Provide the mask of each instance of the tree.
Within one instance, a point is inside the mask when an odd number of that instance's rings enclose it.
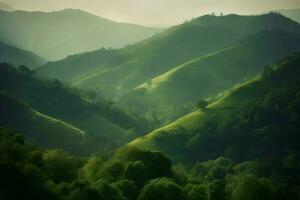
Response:
[[[226,199],[224,189],[225,191],[225,185],[222,181],[218,180],[216,180],[212,182],[209,186],[209,200],[224,200]]]
[[[139,191],[137,187],[134,182],[126,179],[122,179],[114,183],[113,185],[119,189],[122,192],[123,196],[127,197],[130,200],[136,200],[138,195]]]
[[[201,100],[197,102],[196,105],[197,108],[202,110],[203,109],[207,107],[208,106],[208,102],[205,100]]]
[[[243,177],[241,181],[240,181],[235,189],[232,194],[231,200],[272,200],[276,199],[275,194],[269,183],[269,182],[264,179],[259,179],[252,175],[248,175],[244,177]]]
[[[188,184],[185,188],[184,190],[187,200],[208,200],[208,196],[207,187],[203,185],[200,185]]]
[[[164,200],[184,200],[185,198],[184,199],[183,189],[168,178],[159,178],[161,179],[157,179],[153,180],[143,188],[138,198],[138,200],[157,200],[155,199]]]

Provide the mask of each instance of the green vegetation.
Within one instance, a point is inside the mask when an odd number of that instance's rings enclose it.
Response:
[[[32,69],[37,67],[41,65],[46,63],[46,61],[42,58],[30,52],[19,49],[5,44],[0,42],[0,63],[8,63],[14,65],[25,65]]]
[[[273,64],[278,60],[283,58],[294,52],[300,51],[300,37],[296,35],[282,31],[277,30],[273,30],[250,36],[229,47],[219,51],[203,56],[179,66],[151,80],[151,84],[145,83],[141,85],[132,92],[121,98],[119,102],[125,106],[129,106],[135,112],[143,113],[145,115],[150,112],[155,112],[158,118],[162,121],[172,121],[192,111],[197,100],[215,96],[219,93],[233,86],[243,80],[248,79],[263,71],[265,65]],[[138,103],[138,105],[133,106],[131,102]]]
[[[105,48],[70,56],[64,59],[37,67],[42,60],[34,54],[0,43],[0,61],[8,62],[0,64],[0,200],[32,199],[59,200],[282,200],[300,200],[300,24],[277,13],[255,16],[222,15],[218,17],[214,15],[203,16],[169,29],[141,42],[118,49]],[[120,24],[94,16],[79,10],[68,10],[48,13],[19,11],[13,12],[0,11],[0,40],[7,41],[25,49],[32,49],[50,58],[56,58],[69,53],[97,49],[99,45],[124,45],[129,41],[136,41],[159,30],[125,24]]]
[[[137,112],[153,120],[157,119],[164,122],[171,121],[191,111],[195,100],[213,96],[246,78],[262,71],[262,66],[271,64],[295,51],[299,50],[299,41],[300,25],[293,21],[277,13],[255,16],[246,16],[230,15],[217,17],[207,15],[168,29],[142,42],[116,50],[100,50],[70,57],[53,63],[49,63],[37,69],[39,75],[50,78],[57,78],[61,81],[65,81],[79,88],[95,90],[107,98],[114,99],[132,112]],[[174,81],[165,87],[155,87],[162,85],[172,78],[177,75]],[[208,87],[200,87],[208,80]],[[151,88],[156,91],[151,92],[146,89]],[[187,68],[192,69],[182,73]],[[272,53],[274,47],[274,56]]]
[[[196,106],[197,108],[202,110],[206,108],[207,107],[209,103],[205,100],[201,100],[197,102],[196,101]]]
[[[226,156],[237,162],[269,156],[274,156],[289,151],[299,151],[299,146],[296,142],[300,140],[297,131],[299,128],[299,93],[300,89],[299,78],[300,55],[296,55],[283,60],[279,65],[275,71],[268,76],[257,77],[240,85],[229,91],[219,100],[211,104],[204,110],[194,112],[170,124],[132,142],[128,145],[153,150],[160,150],[175,161],[192,163],[216,158],[220,156]]]
[[[30,51],[36,53],[49,60],[57,60],[65,57],[69,55],[87,51],[95,50],[102,47],[107,47],[119,48],[129,44],[134,43],[149,37],[161,30],[160,29],[154,28],[150,28],[131,24],[119,23],[102,18],[80,10],[68,9],[65,10],[47,13],[45,12],[38,12],[16,11],[12,12],[0,11],[0,40],[11,45],[19,47]]]
[[[272,29],[281,29],[291,32],[300,33],[300,26],[295,22],[279,14],[272,13],[270,14],[255,16],[246,16],[230,15],[221,17],[211,16],[204,16],[178,26],[173,27],[149,39],[133,45],[124,48],[117,51],[130,56],[130,62],[126,59],[123,63],[119,64],[112,69],[91,77],[80,82],[76,81],[77,86],[92,89],[105,89],[104,85],[111,85],[112,89],[119,91],[132,89],[145,82],[177,66],[196,58],[223,48],[249,35]],[[52,78],[57,78],[63,74],[64,68],[68,68],[73,65],[81,65],[81,67],[91,71],[90,64],[96,61],[90,59],[90,62],[78,63],[80,59],[84,61],[86,57],[98,52],[89,52],[91,53],[81,55],[80,58],[74,57],[67,60],[63,60],[55,65],[60,64],[60,68],[53,68],[53,72],[48,75]],[[52,65],[42,66],[40,74],[47,77]],[[44,73],[43,72],[44,68],[49,68]],[[101,51],[97,53],[101,56]],[[97,71],[96,67],[93,71]],[[100,64],[100,69],[103,67]]]
[[[81,130],[71,125],[61,121],[48,116],[42,114],[32,109],[22,102],[16,99],[5,94],[0,92],[0,110],[1,114],[0,119],[0,125],[13,128],[25,134],[25,138],[32,143],[40,145],[45,148],[59,148],[74,153],[81,153],[82,143],[85,137],[85,133]]]
[[[300,23],[300,9],[286,9],[282,10],[278,10],[275,12],[278,12],[294,20],[299,23]]]
[[[132,139],[144,134],[152,129],[153,125],[144,119],[136,115],[126,113],[113,104],[113,102],[103,100],[101,97],[96,99],[94,92],[84,91],[79,91],[68,87],[62,84],[57,80],[48,81],[37,78],[34,73],[24,66],[18,68],[14,68],[6,64],[0,64],[0,90],[4,91],[8,94],[22,100],[31,108],[46,115],[63,121],[62,124],[66,123],[74,126],[86,133],[89,137],[84,139],[88,142],[85,149],[77,149],[84,153],[88,153],[97,150],[107,151],[126,143]],[[12,116],[11,120],[6,121],[3,125],[25,132],[23,128],[19,127],[18,118],[14,114],[23,112],[16,110],[14,112],[6,110]],[[43,127],[41,123],[27,123],[26,132],[36,126]],[[32,139],[38,138],[44,132],[35,131],[31,138]],[[56,132],[48,127],[45,131]],[[56,140],[62,140],[64,138],[56,138]],[[7,118],[4,114],[3,119]],[[3,104],[4,107],[8,105]]]
[[[92,200],[96,199],[111,200],[150,200],[154,199],[173,200],[241,200],[245,199],[252,200],[264,200],[285,199],[296,200],[300,198],[299,189],[300,185],[299,178],[299,154],[295,152],[287,152],[279,156],[237,163],[228,158],[224,157],[197,163],[190,167],[172,166],[171,161],[160,153],[130,148],[123,148],[109,155],[96,155],[86,158],[74,157],[57,150],[42,150],[26,144],[21,136],[10,130],[0,128],[0,170],[1,180],[0,184],[1,198],[9,200],[23,198],[29,199],[74,200]]]

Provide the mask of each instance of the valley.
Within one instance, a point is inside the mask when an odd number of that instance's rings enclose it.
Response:
[[[231,14],[217,14],[200,15],[173,26],[164,28],[155,28],[129,23],[117,22],[73,7],[60,10],[22,10],[5,3],[0,3],[0,200],[27,199],[64,200],[275,200],[279,199],[298,200],[300,196],[300,134],[300,38],[299,9],[269,9],[273,12],[247,15]]]

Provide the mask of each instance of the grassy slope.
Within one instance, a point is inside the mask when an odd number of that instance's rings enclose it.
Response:
[[[22,50],[6,44],[0,42],[0,63],[4,63],[3,62],[15,65],[25,65],[33,69],[37,67],[46,63],[46,60],[45,60],[37,55],[28,51]]]
[[[42,66],[37,69],[37,72],[45,77],[50,78],[58,78],[59,80],[63,80],[69,82],[75,83],[76,86],[77,81],[82,81],[85,79],[90,78],[91,74],[93,76],[100,72],[108,70],[128,61],[132,57],[117,50],[106,50],[102,49],[95,51],[76,55],[68,56],[67,58],[57,61],[53,62],[49,62]]]
[[[299,24],[300,22],[300,9],[287,9],[283,10],[278,10],[276,11],[298,22]]]
[[[300,33],[300,25],[281,15],[275,14],[269,14],[258,16],[244,16],[230,15],[222,17],[208,16],[201,17],[192,21],[170,29],[148,40],[126,49],[126,48],[121,51],[131,51],[136,52],[131,62],[100,74],[83,80],[76,85],[80,87],[103,90],[105,94],[111,92],[113,95],[123,93],[134,88],[143,83],[157,76],[170,70],[174,67],[196,58],[226,47],[239,40],[254,33],[275,28],[283,29],[293,32]],[[110,91],[105,91],[105,88],[108,83],[111,87]]]
[[[8,96],[0,91],[0,102],[1,100],[0,108],[1,112],[0,121],[1,126],[3,126],[14,129],[25,134],[26,139],[34,144],[39,145],[46,148],[59,148],[73,153],[79,150],[84,139],[86,133],[79,129],[69,124],[57,119],[48,116],[40,113],[14,98]]]
[[[119,23],[102,18],[80,10],[68,9],[60,11],[47,13],[45,12],[32,12],[20,11],[10,12],[0,11],[0,40],[23,49],[29,50],[38,54],[49,60],[55,60],[63,58],[69,55],[87,51],[95,50],[102,47],[110,47],[119,48],[124,46],[141,40],[149,37],[161,30],[162,29],[150,28],[131,24]],[[10,25],[14,23],[14,27]]]
[[[161,151],[163,152],[175,161],[188,161],[189,153],[186,148],[191,139],[199,136],[199,135],[208,133],[211,131],[204,127],[204,123],[210,122],[216,127],[220,127],[233,119],[238,118],[241,109],[252,104],[266,95],[268,92],[273,91],[276,86],[291,80],[299,80],[300,69],[299,64],[300,57],[298,55],[295,62],[285,62],[276,70],[275,77],[276,81],[274,82],[266,81],[259,76],[237,86],[232,89],[227,91],[223,97],[217,101],[211,104],[205,109],[201,111],[195,111],[176,121],[166,126],[156,130],[143,137],[136,139],[127,145],[134,146],[151,150]],[[231,138],[230,132],[227,138]],[[217,138],[212,139],[217,141]]]
[[[139,86],[134,93],[128,94],[128,98],[134,98],[135,94],[143,93],[142,97],[136,97],[152,110],[155,110],[163,115],[171,107],[183,106],[189,102],[195,102],[201,99],[213,96],[222,91],[245,79],[260,73],[263,69],[265,65],[273,64],[278,60],[285,57],[294,52],[300,52],[300,37],[289,33],[274,30],[257,34],[245,39],[230,47],[196,59],[179,66],[175,67],[171,70]]]
[[[107,140],[115,145],[123,144],[129,141],[134,135],[131,131],[127,131],[127,129],[133,128],[134,124],[137,125],[134,118],[126,113],[113,110],[104,103],[99,103],[98,105],[83,98],[78,94],[67,88],[66,88],[58,83],[40,80],[27,72],[22,72],[7,65],[1,65],[0,69],[1,73],[0,88],[10,94],[15,96],[20,99],[21,99],[34,109],[53,117],[58,118],[73,125],[90,134]]]

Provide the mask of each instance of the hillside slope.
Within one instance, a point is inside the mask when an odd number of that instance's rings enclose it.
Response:
[[[127,60],[113,68],[93,75],[76,82],[77,87],[100,90],[102,93],[113,96],[119,95],[131,90],[141,84],[175,67],[191,60],[231,45],[239,40],[252,34],[271,29],[282,29],[291,32],[300,33],[300,25],[297,23],[279,14],[271,13],[266,15],[254,16],[245,16],[231,15],[219,17],[215,16],[204,16],[178,26],[171,28],[164,32],[150,39],[133,46],[120,50],[128,54],[133,53],[132,59]],[[64,64],[60,66],[64,69]],[[46,72],[44,75],[47,76]]]
[[[14,65],[25,65],[29,67],[31,69],[33,69],[37,67],[46,63],[46,60],[45,60],[37,55],[28,51],[22,50],[6,44],[0,42],[0,63],[8,63]]]
[[[83,131],[75,127],[60,120],[58,120],[42,114],[30,108],[30,107],[14,98],[11,97],[0,91],[0,125],[6,127],[14,129],[20,132],[24,133],[26,139],[32,143],[41,146],[45,148],[58,148],[73,153],[79,153],[79,150],[84,151],[83,145],[85,134]]]
[[[219,156],[226,156],[238,161],[247,160],[257,158],[261,155],[265,156],[296,149],[300,148],[297,142],[299,138],[298,130],[299,126],[299,96],[300,86],[299,82],[300,66],[300,56],[296,55],[288,58],[281,63],[275,71],[268,71],[263,74],[234,88],[216,102],[211,104],[205,109],[196,111],[174,122],[132,142],[128,145],[153,150],[159,150],[167,154],[175,161],[191,162],[217,158]]]
[[[39,79],[30,71],[24,67],[14,68],[3,63],[0,67],[0,89],[22,100],[35,110],[42,113],[55,118],[60,119],[79,128],[88,134],[100,140],[100,144],[97,143],[95,138],[95,148],[106,148],[110,149],[123,144],[143,133],[150,130],[151,127],[149,123],[142,118],[127,113],[118,108],[107,101],[102,100],[94,101],[78,91],[74,89],[66,87],[56,80],[43,80]]]
[[[31,51],[49,60],[57,60],[72,54],[98,49],[102,47],[108,47],[119,48],[124,46],[147,38],[160,31],[160,29],[144,27],[132,24],[119,23],[102,18],[80,10],[68,9],[60,11],[46,13],[44,12],[36,12],[18,11],[10,12],[0,11],[0,40],[17,47]],[[14,27],[10,25],[14,23]]]
[[[300,9],[287,9],[283,10],[278,10],[276,11],[286,16],[287,17],[288,17],[298,22],[299,24],[300,22]]]
[[[283,58],[295,52],[300,52],[300,36],[277,30],[272,30],[253,35],[236,43],[229,47],[205,56],[197,58],[182,65],[175,67],[171,70],[137,87],[134,92],[128,94],[120,99],[120,103],[125,105],[136,111],[147,113],[154,112],[164,120],[174,120],[193,109],[193,105],[199,100],[214,96],[244,79],[248,78],[262,72],[265,66],[273,64],[278,60]]]

